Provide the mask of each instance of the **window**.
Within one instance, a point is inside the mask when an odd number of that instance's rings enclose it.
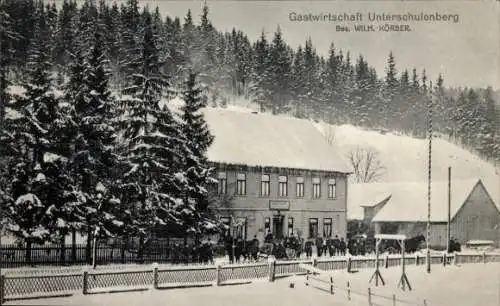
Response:
[[[236,238],[241,238],[245,240],[246,240],[246,218],[236,218],[234,219],[233,230],[234,232],[233,237]]]
[[[266,217],[265,220],[264,224],[265,232],[266,234],[270,232],[271,226],[270,221],[270,217]]]
[[[227,175],[225,172],[221,172],[220,174],[219,172],[218,178],[219,184],[218,189],[218,193],[221,194],[227,194]]]
[[[331,237],[332,235],[332,218],[324,218],[323,223],[323,236],[326,237]]]
[[[304,197],[304,178],[302,177],[297,177],[296,188],[296,196],[299,197]]]
[[[321,191],[320,178],[313,178],[312,183],[313,181],[313,198],[320,198],[321,196]]]
[[[309,221],[309,238],[314,238],[318,237],[318,219],[316,218],[310,218]]]
[[[261,176],[261,195],[264,196],[269,196],[270,192],[270,176],[266,174],[265,174]]]
[[[246,195],[246,175],[242,173],[238,173],[237,176],[237,191],[236,189],[237,195]]]
[[[279,184],[278,188],[279,186],[278,195],[281,197],[287,197],[288,191],[288,187],[287,176],[279,176],[278,180]]]
[[[288,217],[288,235],[289,237],[293,235],[293,229],[294,221],[293,217]]]
[[[328,198],[332,199],[336,197],[336,180],[334,179],[329,179],[328,184]]]

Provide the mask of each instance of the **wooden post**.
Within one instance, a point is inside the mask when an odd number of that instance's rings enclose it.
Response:
[[[309,284],[309,274],[310,274],[309,270],[307,270],[306,275],[306,280],[305,285],[308,286]]]
[[[351,299],[351,290],[350,283],[348,280],[347,285],[347,298],[349,302]]]
[[[313,262],[312,263],[313,267],[317,267],[317,258],[313,258]]]
[[[453,254],[453,265],[457,265],[458,263],[458,256],[459,256],[455,251]]]
[[[334,293],[334,288],[333,277],[330,277],[330,291],[333,296]]]
[[[372,306],[371,292],[371,288],[368,288],[368,305],[371,306]]]
[[[396,306],[396,296],[394,293],[392,296],[393,306]]]
[[[88,294],[88,271],[84,271],[83,274],[83,284],[82,288],[83,288],[82,292],[84,295]]]
[[[416,264],[418,267],[419,263],[419,256],[420,255],[416,254]]]
[[[273,259],[269,264],[269,282],[274,282],[275,278],[275,262]]]
[[[486,253],[484,252],[482,253],[483,263],[486,264]]]
[[[221,280],[222,282],[221,278],[222,274],[221,273],[222,271],[221,266],[219,263],[216,267],[216,286],[220,286],[221,284]]]
[[[350,273],[351,271],[351,259],[350,255],[347,259],[347,272]]]
[[[447,252],[443,253],[443,266],[446,266],[447,257],[447,253],[445,253]]]
[[[388,256],[386,253],[384,260],[384,266],[387,270],[388,266]]]
[[[451,233],[451,185],[451,167],[448,167],[448,208],[447,213],[448,211],[447,220],[447,248],[446,253],[449,253],[451,248],[450,249]]]
[[[5,275],[1,275],[0,278],[0,305],[3,305],[5,300]]]
[[[423,300],[424,306],[427,306],[427,303],[425,299]]]
[[[158,289],[158,265],[157,263],[153,263],[153,287],[154,289]]]

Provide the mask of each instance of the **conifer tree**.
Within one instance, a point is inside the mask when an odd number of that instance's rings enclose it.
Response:
[[[73,174],[85,199],[84,211],[85,215],[85,225],[83,229],[87,236],[87,258],[90,258],[91,238],[106,237],[116,235],[122,223],[118,216],[118,206],[110,204],[118,202],[112,190],[114,173],[111,172],[117,166],[113,151],[115,133],[112,124],[115,115],[114,100],[111,94],[108,83],[109,76],[108,63],[105,57],[104,44],[98,27],[93,27],[93,37],[88,37],[88,31],[82,31],[80,39],[81,43],[74,58],[71,68],[71,77],[66,90],[65,98],[72,107],[72,112],[77,132],[73,140],[75,144],[72,154],[72,166]],[[82,51],[87,46],[91,46],[89,52]]]
[[[260,106],[260,111],[264,111],[265,109],[269,107],[270,99],[271,95],[269,91],[270,85],[271,83],[268,68],[269,70],[269,46],[264,32],[261,32],[261,36],[254,45],[253,50],[253,66],[251,79],[252,81],[251,89],[251,93],[254,99]]]
[[[50,75],[51,67],[49,41],[49,32],[45,26],[45,20],[43,15],[39,15],[35,30],[35,37],[30,48],[29,58],[26,74],[26,80],[22,83],[24,90],[23,94],[15,97],[10,106],[11,110],[15,115],[7,120],[7,124],[2,141],[9,141],[9,154],[11,155],[9,171],[11,177],[10,196],[11,201],[7,203],[8,230],[16,236],[26,242],[26,260],[30,261],[32,243],[43,243],[47,241],[63,238],[65,230],[70,227],[72,222],[79,222],[80,216],[78,202],[78,194],[73,185],[71,179],[67,174],[67,154],[68,144],[67,133],[71,131],[66,129],[69,120],[54,93]],[[64,210],[63,214],[57,213]]]
[[[278,27],[274,35],[274,38],[270,47],[269,58],[269,74],[272,81],[271,87],[273,107],[273,113],[282,113],[288,111],[288,99],[290,90],[289,86],[291,77],[291,64],[290,53],[286,44],[282,37],[281,29]]]
[[[186,147],[190,151],[186,152],[184,169],[188,169],[186,175],[188,183],[188,188],[185,197],[185,206],[182,211],[191,210],[189,215],[183,213],[183,217],[186,221],[187,230],[199,233],[204,230],[201,222],[200,215],[208,209],[208,195],[207,186],[212,183],[211,174],[211,169],[208,164],[206,153],[214,139],[209,130],[202,111],[207,105],[207,98],[201,94],[200,86],[196,81],[196,74],[190,73],[185,83],[182,96],[185,104],[181,109],[181,114],[182,118],[181,125],[182,132],[187,140]]]
[[[142,259],[144,242],[153,229],[159,226],[168,226],[172,223],[183,224],[171,211],[183,203],[183,198],[179,198],[186,183],[185,174],[180,165],[185,150],[181,150],[182,134],[177,130],[167,107],[160,107],[160,99],[164,96],[170,85],[166,78],[161,72],[161,64],[155,38],[153,34],[151,17],[146,16],[142,44],[142,54],[127,65],[137,72],[129,77],[131,86],[124,89],[124,96],[121,102],[123,106],[123,114],[120,122],[122,138],[121,159],[126,169],[121,182],[124,204],[128,206],[131,213],[131,222],[125,224],[128,234],[133,234],[139,237],[139,245],[138,258]]]

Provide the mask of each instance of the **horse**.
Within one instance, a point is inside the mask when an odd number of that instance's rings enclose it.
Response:
[[[413,253],[419,250],[422,243],[425,242],[425,237],[422,235],[418,235],[411,238],[407,238],[405,241],[405,252],[412,253]],[[401,246],[399,242],[395,240],[391,240],[387,241],[384,241],[381,246],[381,250],[383,251],[387,251],[392,254],[395,253],[401,253]]]
[[[419,235],[405,240],[405,251],[407,251],[409,253],[413,253],[419,250],[422,243],[426,241],[424,236],[423,235]]]

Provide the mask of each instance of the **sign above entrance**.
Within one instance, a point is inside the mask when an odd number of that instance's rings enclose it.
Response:
[[[272,210],[288,210],[290,209],[290,205],[289,201],[284,201],[270,200],[269,203],[269,209]]]

